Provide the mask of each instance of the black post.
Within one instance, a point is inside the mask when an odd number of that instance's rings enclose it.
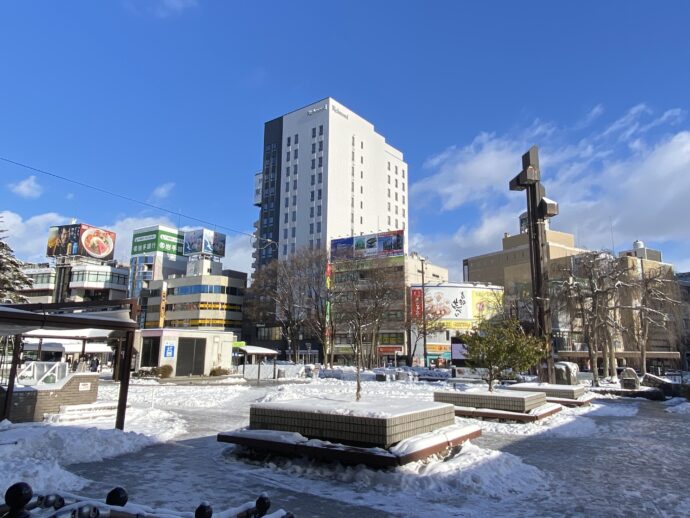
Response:
[[[116,428],[122,430],[124,429],[125,418],[127,402],[130,377],[130,369],[133,353],[134,335],[134,331],[127,331],[126,336],[125,355],[119,370],[120,370],[120,386],[116,422]]]
[[[22,346],[21,335],[14,335],[12,361],[7,386],[3,408],[1,421],[6,419],[10,419],[13,392],[14,390],[15,380],[19,363]]]

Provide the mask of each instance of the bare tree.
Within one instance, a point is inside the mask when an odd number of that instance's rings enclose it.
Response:
[[[299,332],[307,331],[325,344],[326,326],[326,306],[327,294],[325,284],[325,273],[327,258],[325,250],[311,250],[304,248],[284,260],[276,260],[264,266],[256,273],[245,299],[245,311],[248,318],[255,322],[274,322],[280,326],[283,336],[292,352],[295,362],[299,357]]]
[[[620,306],[619,301],[621,294],[619,290],[629,271],[625,264],[606,251],[593,251],[570,257],[567,264],[557,272],[552,283],[556,309],[568,315],[571,335],[578,330],[582,333],[584,342],[587,346],[590,363],[593,375],[593,385],[598,386],[598,354],[601,350],[604,374],[617,379],[614,339],[614,332],[620,332],[621,325],[618,313]]]
[[[410,290],[406,289],[405,295],[408,301],[406,305],[408,309],[405,313],[404,320],[405,331],[410,340],[408,354],[408,364],[411,365],[419,343],[424,338],[424,331],[427,335],[438,333],[444,331],[446,327],[442,319],[446,316],[444,312],[440,312],[432,302],[432,297],[425,294],[425,308],[426,318],[425,320],[422,308],[413,308],[410,300]]]
[[[377,337],[387,314],[396,301],[402,300],[404,293],[404,275],[387,259],[372,259],[370,260],[352,260],[335,263],[335,278],[332,289],[332,309],[339,326],[344,327],[352,338],[356,367],[356,401],[361,399],[361,389],[360,370],[365,367],[372,368],[376,356]]]
[[[680,295],[671,267],[667,265],[657,265],[645,268],[645,262],[642,258],[631,271],[630,280],[620,286],[627,292],[626,303],[620,305],[622,311],[628,310],[633,312],[632,325],[626,326],[626,330],[635,341],[640,352],[640,368],[643,375],[647,373],[647,353],[651,336],[655,330],[667,334],[669,341],[675,341],[677,333],[675,322],[679,319]]]

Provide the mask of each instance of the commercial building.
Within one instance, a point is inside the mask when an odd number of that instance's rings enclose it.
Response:
[[[133,246],[144,244],[144,252],[158,252],[155,261],[139,262],[137,266],[153,265],[161,270],[156,275],[178,270],[180,264],[185,264],[184,274],[170,273],[163,278],[145,280],[140,292],[142,329],[135,338],[139,368],[157,367],[171,365],[174,376],[207,375],[216,367],[227,369],[232,368],[233,348],[241,333],[243,300],[247,282],[247,273],[223,269],[220,259],[225,255],[226,235],[205,229],[186,231],[181,237],[170,230],[156,227],[135,234]]]
[[[140,296],[142,289],[147,288],[150,281],[155,280],[163,280],[173,275],[185,275],[188,257],[184,255],[183,250],[184,233],[175,228],[161,225],[156,225],[133,230],[130,265],[130,296],[135,298]]]
[[[401,152],[388,144],[383,136],[377,133],[373,125],[340,103],[329,97],[265,123],[261,171],[255,175],[254,204],[260,208],[255,234],[254,267],[259,267],[276,258],[285,258],[302,247],[325,247],[335,238],[406,229],[408,220],[408,169]]]
[[[423,337],[424,331],[422,316],[425,308],[429,320],[433,322],[433,332],[427,332],[427,357],[429,365],[436,366],[447,365],[452,361],[457,365],[463,366],[466,358],[463,335],[472,331],[481,320],[489,318],[502,310],[503,302],[503,287],[494,285],[478,283],[452,283],[444,282],[427,284],[414,283],[410,288],[410,311],[414,322],[410,336],[414,364],[423,365],[424,357]]]
[[[526,217],[523,213],[520,217],[520,233],[516,235],[505,234],[502,240],[502,250],[463,259],[463,281],[468,282],[481,282],[504,287],[505,303],[517,308],[521,315],[525,312],[524,301],[531,301],[531,275],[529,245],[529,237],[525,221]],[[546,249],[547,257],[549,261],[580,254],[587,251],[576,246],[574,235],[549,229],[547,220],[546,237]],[[519,300],[524,304],[518,304]]]
[[[32,285],[23,290],[22,294],[32,303],[50,303],[112,300],[127,298],[127,292],[129,269],[113,260],[116,235],[112,232],[80,223],[73,224],[51,227],[49,232],[46,256],[53,262],[26,264],[23,268],[24,273],[33,280]]]

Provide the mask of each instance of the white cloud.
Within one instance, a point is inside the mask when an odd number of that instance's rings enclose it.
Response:
[[[172,190],[175,186],[175,182],[167,182],[156,187],[153,191],[151,196],[153,199],[160,200],[167,198],[170,194]]]
[[[26,198],[37,198],[41,196],[43,189],[41,185],[37,181],[35,176],[32,175],[17,183],[13,183],[8,185],[11,191],[19,196]]]
[[[222,261],[224,268],[245,272],[250,276],[252,271],[251,264],[253,260],[251,255],[253,251],[252,241],[252,237],[239,234],[227,235],[226,248],[226,255]]]
[[[166,18],[174,15],[178,15],[190,8],[198,6],[197,0],[154,0],[152,8],[153,14],[161,18]]]
[[[7,243],[13,248],[16,257],[22,260],[32,262],[39,262],[46,261],[46,255],[48,232],[49,227],[56,225],[69,223],[69,217],[52,212],[37,215],[24,220],[20,215],[10,211],[1,211],[0,216],[0,228],[6,230]]]
[[[611,247],[612,229],[617,249],[629,248],[635,238],[653,242],[662,249],[665,242],[673,253],[664,253],[665,260],[679,263],[679,268],[685,268],[690,254],[690,227],[687,223],[688,205],[690,198],[690,131],[669,129],[682,121],[685,112],[678,109],[667,110],[658,116],[644,104],[639,104],[598,132],[591,129],[589,135],[573,140],[573,130],[582,130],[581,124],[567,129],[539,122],[542,179],[549,197],[559,202],[561,214],[552,220],[552,228],[576,234],[578,245],[593,248]],[[478,135],[470,145],[453,147],[429,159],[425,165],[432,173],[411,186],[411,206],[433,206],[435,198],[441,201],[439,212],[460,211],[477,214],[479,223],[465,224],[446,234],[413,236],[410,241],[420,246],[419,251],[452,270],[452,279],[459,280],[462,258],[500,250],[503,232],[517,232],[517,216],[525,210],[525,194],[509,192],[507,183],[520,169],[520,157],[533,142],[529,135],[536,133],[530,130],[502,135],[483,133]]]

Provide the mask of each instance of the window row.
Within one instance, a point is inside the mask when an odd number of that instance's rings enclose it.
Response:
[[[126,275],[107,272],[79,271],[75,271],[71,273],[70,282],[100,282],[121,285],[126,285],[128,276]]]

